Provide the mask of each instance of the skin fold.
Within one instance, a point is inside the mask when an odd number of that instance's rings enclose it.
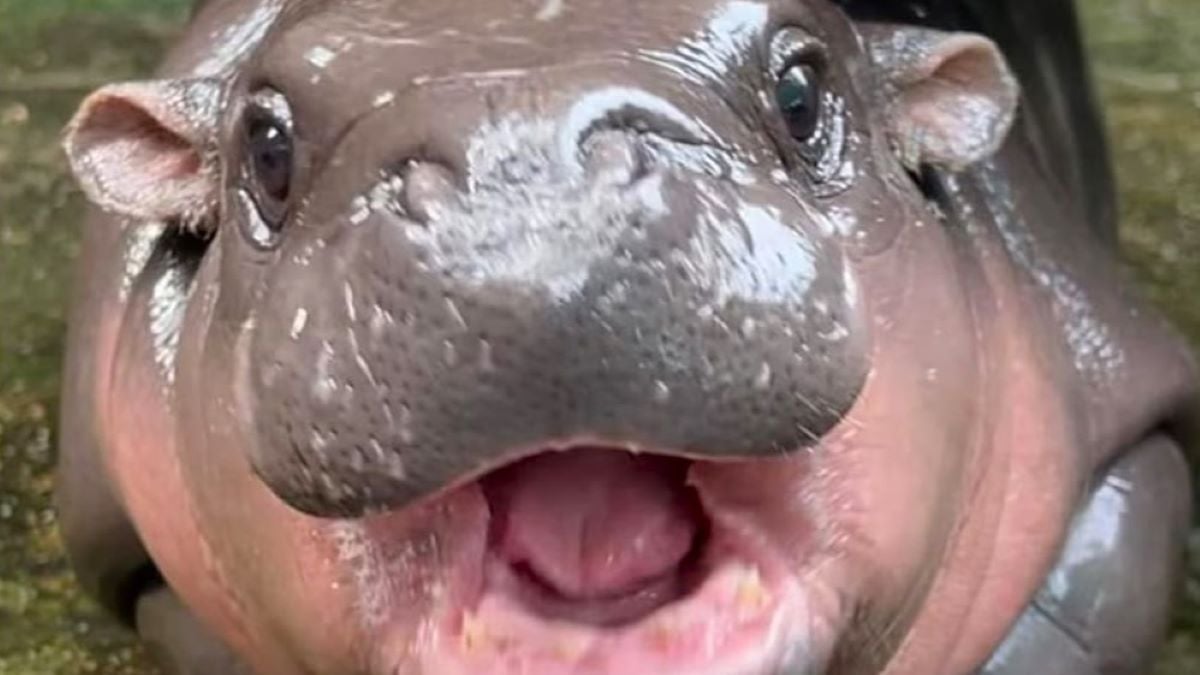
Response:
[[[883,4],[823,0],[564,1],[207,0],[152,80],[114,84],[88,96],[63,145],[93,209],[86,226],[68,339],[58,498],[71,557],[87,590],[136,630],[169,672],[321,673],[330,675],[467,672],[889,673],[1144,673],[1165,628],[1192,494],[1185,459],[1196,367],[1181,338],[1123,280],[1112,249],[1112,201],[1105,157],[1078,56],[1027,17],[971,3],[929,3],[919,19]],[[521,487],[529,463],[567,449],[565,466],[595,466],[594,474],[557,476],[580,493],[606,470],[608,453],[633,449],[677,469],[691,500],[677,511],[703,511],[707,581],[637,623],[615,628],[554,621],[512,601],[496,561],[502,514],[535,533],[526,512],[496,496]],[[1046,3],[1046,21],[1074,21],[1063,3]],[[677,627],[658,631],[654,617],[674,617]],[[568,464],[591,447],[593,464]],[[686,642],[707,630],[708,647]]]

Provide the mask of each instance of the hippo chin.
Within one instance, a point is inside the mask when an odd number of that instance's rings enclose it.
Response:
[[[983,34],[871,21],[826,0],[410,0],[212,0],[204,4],[156,80],[108,85],[85,100],[64,141],[75,175],[98,210],[88,225],[73,319],[64,407],[60,498],[66,537],[84,585],[140,633],[173,672],[350,675],[572,673],[759,675],[772,673],[1009,674],[1141,673],[1163,631],[1190,501],[1181,422],[1193,398],[1194,364],[1179,338],[1122,283],[1091,195],[1053,168],[1078,164],[1063,152],[1064,122],[1017,85],[1026,81]]]

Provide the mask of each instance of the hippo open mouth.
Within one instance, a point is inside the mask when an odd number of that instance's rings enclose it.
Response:
[[[468,495],[482,498],[481,517],[472,518],[476,543],[469,554],[456,558],[444,592],[449,600],[436,620],[427,666],[436,673],[598,672],[647,673],[673,672],[704,673],[775,672],[782,666],[811,668],[828,658],[829,639],[814,640],[813,630],[824,625],[822,638],[831,638],[836,608],[817,592],[822,585],[798,582],[799,571],[810,568],[809,560],[796,561],[795,547],[811,547],[813,529],[798,504],[775,504],[753,498],[762,485],[753,477],[776,462],[769,460],[726,462],[695,460],[676,455],[633,451],[628,446],[587,444],[547,449],[503,466],[421,505],[366,519],[377,522],[417,511],[454,509]],[[787,530],[789,556],[770,525],[774,521]]]
[[[559,454],[542,454],[489,474],[481,482],[491,513],[487,578],[489,587],[513,597],[538,614],[550,618],[600,625],[631,623],[684,596],[702,571],[702,556],[709,523],[695,490],[686,484],[687,461],[656,456],[644,456],[598,448],[582,448]]]

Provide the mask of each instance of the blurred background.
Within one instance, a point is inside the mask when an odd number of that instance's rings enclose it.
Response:
[[[59,132],[84,93],[106,82],[148,74],[185,17],[190,0],[0,0],[0,675],[152,674],[135,644],[79,593],[64,560],[51,499],[58,385],[70,262],[78,251],[77,225],[84,205],[68,176],[57,144]],[[1200,9],[1195,0],[1079,0],[1088,44],[1107,117],[1120,190],[1124,257],[1134,277],[1200,349],[1200,102]],[[1155,675],[1200,674],[1200,528],[1192,538],[1190,566],[1174,628]]]

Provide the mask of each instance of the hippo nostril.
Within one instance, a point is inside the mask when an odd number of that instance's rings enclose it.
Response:
[[[402,172],[404,183],[403,197],[405,212],[413,219],[423,224],[439,219],[447,211],[461,206],[461,194],[452,174],[447,168],[438,164],[414,161],[406,165]]]
[[[646,173],[648,163],[642,146],[635,134],[615,129],[606,129],[589,135],[581,149],[585,170],[601,184],[619,186],[631,184]]]

